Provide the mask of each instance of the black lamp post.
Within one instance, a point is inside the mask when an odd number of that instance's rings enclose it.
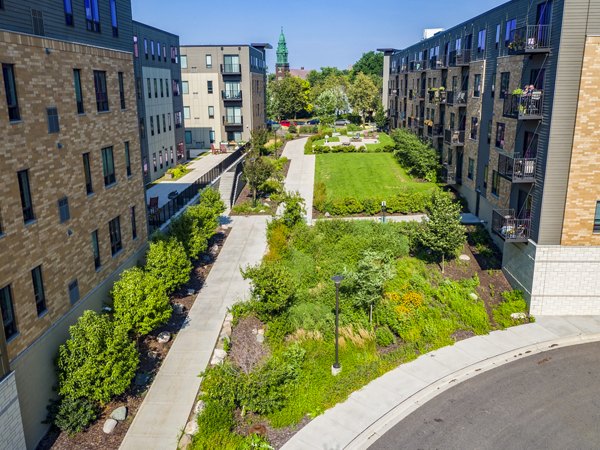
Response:
[[[332,367],[332,374],[335,376],[341,372],[341,366],[339,362],[339,289],[341,282],[345,278],[340,275],[332,276],[332,280],[334,281],[336,289],[336,302],[335,325],[335,361]]]

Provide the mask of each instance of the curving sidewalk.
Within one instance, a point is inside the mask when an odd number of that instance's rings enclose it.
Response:
[[[315,155],[304,155],[304,147],[308,138],[302,138],[288,142],[281,156],[288,157],[291,161],[290,167],[285,182],[285,189],[289,192],[299,192],[305,201],[306,214],[307,224],[312,224],[313,197],[315,174],[316,159]]]
[[[421,356],[412,362],[400,366],[351,394],[347,400],[330,409],[304,427],[283,446],[284,450],[309,449],[366,449],[393,426],[430,399],[457,384],[483,372],[524,357],[554,348],[600,341],[600,316],[586,316],[552,317],[539,317],[535,323],[516,327],[468,339]]]

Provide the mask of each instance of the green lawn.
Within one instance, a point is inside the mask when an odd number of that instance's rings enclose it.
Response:
[[[347,197],[354,197],[358,199],[373,198],[391,196],[404,189],[419,191],[431,190],[435,185],[431,183],[418,182],[411,178],[397,162],[391,153],[340,153],[338,154],[322,154],[316,155],[316,183],[323,182],[326,186],[328,199],[332,200]]]
[[[390,146],[396,145],[394,141],[390,136],[385,133],[379,133],[379,143],[377,144],[368,144],[366,145],[367,149],[367,152],[373,152],[377,150],[378,148],[382,148],[388,145],[392,145]]]
[[[316,146],[321,146],[325,145],[325,140],[323,139],[319,140],[314,141],[313,145]],[[333,143],[340,142],[340,138],[336,136],[334,137],[330,137],[327,141]]]

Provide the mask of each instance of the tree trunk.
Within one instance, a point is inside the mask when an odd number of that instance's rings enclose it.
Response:
[[[442,273],[445,273],[445,260],[444,253],[442,253]]]
[[[256,205],[257,189],[255,188],[252,189],[253,197],[253,206],[257,206]]]
[[[371,302],[370,306],[369,321],[370,324],[372,324],[372,315],[373,309],[373,305]]]

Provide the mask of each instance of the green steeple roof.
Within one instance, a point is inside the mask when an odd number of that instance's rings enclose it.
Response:
[[[277,50],[277,64],[288,64],[288,51],[285,36],[283,31],[283,27],[282,27]]]

